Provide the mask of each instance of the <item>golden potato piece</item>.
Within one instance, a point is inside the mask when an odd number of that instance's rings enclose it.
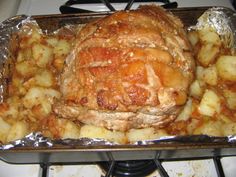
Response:
[[[196,129],[197,127],[198,129],[199,123],[200,120],[196,119],[191,119],[191,120],[187,127],[187,131],[189,135],[192,135],[193,133]]]
[[[200,114],[207,116],[213,116],[215,114],[220,112],[220,106],[221,108],[220,99],[219,97],[214,91],[206,89],[201,101],[199,106],[199,110]]]
[[[39,103],[38,104],[33,106],[31,110],[32,110],[33,115],[37,117],[38,118],[42,118],[48,116],[52,111],[52,105],[49,100],[45,99],[41,99]]]
[[[40,41],[42,38],[42,33],[41,29],[37,26],[38,27],[33,28],[31,35],[28,41],[28,45],[31,45],[32,43]]]
[[[32,57],[32,53],[31,48],[27,48],[19,50],[17,57],[17,62],[21,62],[25,60],[30,60]]]
[[[18,118],[19,110],[20,112],[19,107],[21,103],[21,100],[17,97],[12,96],[12,97],[9,98],[5,101],[7,102],[9,106],[6,112],[4,112],[3,116],[6,117],[17,119]]]
[[[205,122],[201,127],[197,128],[194,132],[194,134],[198,134],[198,135],[200,134],[212,136],[223,136],[223,124],[219,121],[207,121],[209,122]]]
[[[203,44],[200,49],[197,56],[197,59],[202,66],[206,67],[215,60],[215,59],[218,55],[220,51],[220,46],[215,45],[211,43],[206,43],[208,44]]]
[[[200,42],[207,43],[213,43],[211,44],[216,45],[220,46],[221,45],[221,41],[219,36],[215,30],[210,28],[204,28],[198,31],[200,40],[202,41]]]
[[[227,116],[223,114],[220,114],[217,118],[223,122],[228,124],[229,123],[233,123],[233,122],[230,117]]]
[[[52,37],[48,37],[46,40],[49,45],[53,47],[55,47],[56,46],[58,42],[58,38],[51,36]]]
[[[32,47],[32,52],[33,58],[37,65],[37,66],[42,67],[46,67],[46,65],[47,65],[52,61],[53,57],[53,51],[52,47],[47,46],[39,43],[34,43]]]
[[[227,105],[230,109],[235,110],[236,110],[236,92],[235,92],[231,90],[225,89],[224,91],[223,89],[223,94],[226,99],[227,103]]]
[[[23,101],[23,105],[27,108],[32,108],[32,107],[37,105],[40,104],[41,100],[44,99],[45,99],[43,91],[44,91],[43,88],[38,87],[34,87],[30,89],[29,90],[24,97],[22,101]]]
[[[202,78],[204,82],[208,84],[213,86],[217,85],[218,78],[217,75],[217,71],[215,65],[213,65],[209,67],[204,69],[202,73]]]
[[[76,124],[71,121],[68,121],[68,120],[64,123],[63,127],[64,126],[63,128],[62,135],[61,134],[62,139],[70,138],[74,139],[78,139],[80,135],[80,126]]]
[[[62,39],[60,40],[59,40],[53,51],[54,55],[54,59],[55,58],[53,62],[54,67],[59,71],[62,71],[63,69],[65,59],[67,55],[68,55],[71,50],[71,44],[66,40]]]
[[[30,88],[26,95],[24,97],[22,101],[23,101],[23,105],[27,108],[31,108],[40,104],[42,105],[45,100],[48,100],[52,105],[53,98],[60,98],[60,96],[61,94],[57,91],[53,89],[48,88],[48,89],[40,87],[33,87],[31,88]]]
[[[27,135],[29,131],[28,126],[29,125],[25,122],[20,121],[16,122],[15,124],[13,124],[8,133],[8,135],[6,141],[8,142],[20,139]]]
[[[224,136],[235,135],[236,133],[236,123],[230,123],[223,125],[223,128],[222,128]]]
[[[0,141],[4,143],[6,142],[6,138],[11,127],[11,125],[9,124],[0,117]]]
[[[35,76],[35,81],[36,85],[44,87],[50,87],[54,85],[54,78],[52,73],[48,70],[44,70],[42,71],[38,74]]]
[[[83,125],[81,128],[80,133],[80,137],[95,138],[99,138],[107,140],[118,143],[123,144],[127,143],[127,139],[125,135],[125,133],[116,131],[112,131],[104,128],[103,127],[99,127],[92,125]]]
[[[199,39],[199,35],[197,31],[191,31],[189,32],[188,33],[188,38],[190,42],[192,45],[193,46],[194,46],[198,43]]]
[[[236,56],[228,56],[225,55],[221,56],[217,59],[216,66],[218,74],[221,78],[227,81],[234,81],[235,83],[236,79]]]
[[[166,130],[160,130],[162,129],[155,131],[155,129],[153,128],[144,128],[142,129],[130,129],[126,134],[127,137],[129,142],[132,143],[142,140],[151,140],[158,139],[162,137],[168,136],[168,134],[164,131]]]
[[[180,121],[181,120],[185,121],[189,119],[192,113],[192,99],[189,99],[185,105],[183,109],[179,114],[176,120],[176,121]]]
[[[53,51],[53,52],[55,56],[55,58],[60,57],[61,57],[65,58],[68,53],[69,53],[71,48],[71,43],[70,45],[69,41],[62,39],[60,40],[59,40],[55,46],[54,50]]]
[[[196,79],[200,81],[201,80],[203,80],[203,75],[204,67],[200,66],[197,66],[196,69]]]
[[[46,98],[48,98],[48,99],[51,103],[52,104],[53,103],[53,99],[55,98],[59,99],[61,97],[61,93],[58,91],[54,89],[48,88],[44,88],[44,92],[43,90],[44,93]]]
[[[194,97],[199,98],[201,97],[203,93],[203,89],[200,83],[200,81],[196,80],[190,85],[190,95]]]
[[[31,61],[22,61],[24,62],[17,63],[15,66],[16,71],[23,77],[27,78],[28,77],[32,77],[37,71],[38,70],[36,66],[35,67]]]
[[[20,47],[23,48],[31,47],[32,43],[36,42],[41,41],[42,37],[42,32],[37,25],[33,24],[35,25],[27,25],[23,26],[23,30],[21,31],[20,38],[21,36],[23,40],[20,41]]]

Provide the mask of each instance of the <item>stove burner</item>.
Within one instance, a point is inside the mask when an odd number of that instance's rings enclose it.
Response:
[[[85,0],[87,1],[81,0],[69,0],[63,5],[61,5],[59,9],[62,14],[77,13],[86,13],[93,12],[93,11],[81,8],[77,8],[72,6],[79,4],[77,5],[88,4],[86,5],[93,4],[97,4],[101,3],[105,5],[109,11],[115,11],[118,9],[115,9],[112,5],[112,3],[126,3],[124,10],[130,10],[134,2],[145,3],[149,2],[150,3],[159,2],[164,4],[162,6],[165,8],[177,8],[178,6],[177,2],[170,2],[170,0]]]
[[[116,161],[112,170],[111,175],[117,177],[137,177],[150,175],[152,173],[156,170],[157,170],[157,167],[154,161],[152,160],[138,160],[136,161]],[[111,164],[110,162],[102,162],[98,165],[107,173],[105,174],[109,173],[110,168]]]

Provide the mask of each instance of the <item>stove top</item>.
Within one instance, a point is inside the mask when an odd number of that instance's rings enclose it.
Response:
[[[85,2],[81,0],[68,0],[65,4],[61,5],[59,9],[61,13],[65,14],[70,13],[81,13],[92,12],[96,11],[97,12],[111,11],[120,10],[125,10],[136,9],[138,6],[146,4],[157,4],[162,6],[166,8],[176,8],[178,5],[178,3],[174,1],[175,2],[171,2],[168,0],[144,0],[146,1],[140,0],[127,0],[129,1],[121,0],[114,0],[110,1],[106,0],[90,0]]]
[[[61,13],[59,9],[61,5],[65,4],[68,1],[64,0],[21,0],[18,10],[16,14],[21,15],[19,14],[34,15],[53,14],[57,14]],[[178,0],[169,0],[171,1],[162,0],[162,2],[153,0],[152,1],[148,0],[150,2],[144,2],[147,0],[143,0],[142,2],[149,3],[154,2],[163,4],[163,2],[176,2],[178,3],[178,7],[189,7],[210,6],[222,6],[230,8],[234,9],[233,8],[233,7],[230,0]],[[107,10],[107,7],[102,3],[97,3],[87,4],[88,1],[80,0],[80,1],[85,2],[87,2],[79,5],[73,5],[73,7],[78,7],[82,9],[86,9],[92,11],[103,11]],[[120,2],[115,4],[113,2],[112,6],[113,5],[115,9],[124,9],[127,3],[124,3]],[[131,7],[133,8],[137,7],[141,2],[137,2]],[[89,1],[95,2],[97,2],[92,0],[91,0]]]
[[[10,164],[0,161],[0,165],[1,177],[84,177],[88,176],[91,177],[100,177],[105,176],[104,170],[94,163],[90,164],[84,164],[56,165],[52,165],[48,167],[46,174],[43,175],[43,171],[39,164],[29,165],[18,165]],[[213,160],[209,159],[204,159],[202,160],[193,160],[177,161],[173,161],[163,162],[163,166],[170,177],[188,177],[192,176],[197,177],[214,177],[219,176],[215,167]],[[234,177],[236,169],[235,167],[236,157],[223,157],[221,161],[224,171],[224,176],[229,177]],[[146,177],[161,177],[160,173],[156,170]]]

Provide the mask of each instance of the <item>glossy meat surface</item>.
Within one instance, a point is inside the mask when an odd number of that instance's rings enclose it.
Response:
[[[88,24],[79,31],[77,36],[75,48],[66,60],[66,64],[63,72],[61,76],[61,91],[63,95],[62,101],[55,106],[54,111],[61,116],[65,118],[76,119],[86,124],[92,124],[116,130],[125,131],[132,128],[153,127],[161,127],[165,126],[175,118],[182,106],[186,101],[189,86],[193,78],[194,64],[191,53],[191,49],[186,37],[182,22],[176,17],[160,7],[154,6],[141,6],[139,9],[127,12],[121,11]]]

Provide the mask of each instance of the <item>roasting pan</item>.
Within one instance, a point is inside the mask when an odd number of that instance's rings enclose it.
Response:
[[[112,160],[121,161],[126,160],[159,159],[167,159],[172,160],[176,159],[200,158],[206,158],[216,156],[232,156],[236,155],[236,142],[221,141],[227,137],[213,138],[209,141],[204,141],[164,142],[146,145],[145,144],[139,145],[140,144],[130,145],[87,145],[89,146],[73,145],[69,146],[65,145],[49,147],[12,147],[14,148],[0,150],[0,159],[9,163],[62,163],[85,162],[110,161]],[[71,24],[83,24],[100,17],[110,14],[110,12],[102,13],[70,14],[63,14],[32,16],[32,18],[36,20],[41,28],[50,32],[54,31],[63,26]],[[209,7],[198,7],[194,8],[184,8],[170,9],[174,14],[180,17],[186,26],[190,26],[196,24],[197,20]],[[20,20],[23,16],[16,16],[7,20],[7,22]],[[231,9],[224,9],[227,11],[232,13]]]

